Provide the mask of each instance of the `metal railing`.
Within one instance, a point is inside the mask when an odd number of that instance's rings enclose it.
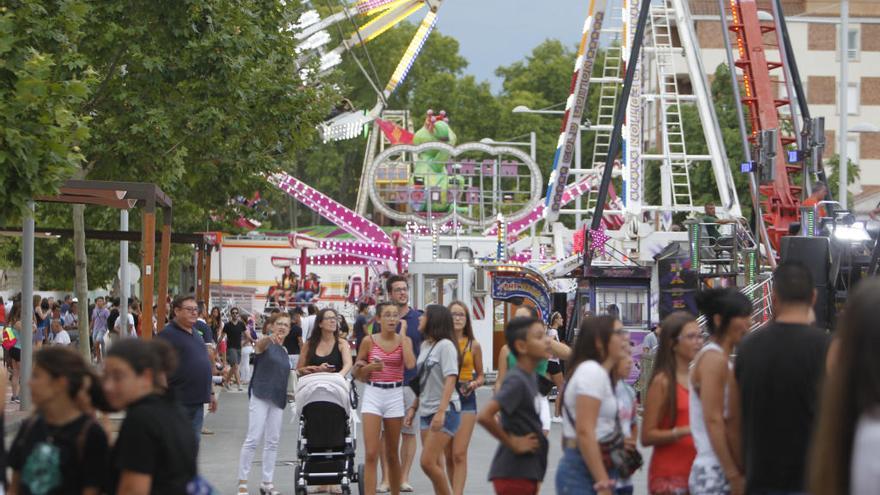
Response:
[[[751,316],[750,332],[766,324],[772,317],[772,306],[771,302],[772,282],[772,277],[768,277],[764,280],[750,285],[739,290],[752,301],[753,309]],[[705,328],[707,319],[705,315],[700,315],[697,320],[701,328]]]

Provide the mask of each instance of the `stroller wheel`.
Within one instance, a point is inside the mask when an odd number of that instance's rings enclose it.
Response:
[[[300,480],[301,468],[297,465],[294,469],[294,482],[295,492],[294,490],[295,495],[307,495],[308,490],[305,485],[300,486]]]
[[[364,481],[364,464],[359,464],[358,466],[357,475],[358,493],[361,495],[365,494]]]

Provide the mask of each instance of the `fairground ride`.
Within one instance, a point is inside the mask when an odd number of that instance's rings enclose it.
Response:
[[[405,79],[436,23],[437,13],[444,0],[359,0],[350,6],[341,2],[339,11],[324,18],[315,10],[311,9],[303,13],[296,24],[291,26],[300,42],[298,50],[302,64],[306,66],[312,58],[317,57],[317,73],[326,73],[342,62],[342,54],[349,52],[378,96],[374,107],[368,111],[345,107],[317,128],[325,142],[351,139],[360,135],[364,126],[380,115],[386,106],[386,100]],[[378,87],[378,76],[366,45],[423,8],[427,10],[384,88]],[[329,50],[325,48],[331,41],[330,31],[335,26],[343,40],[339,45]],[[357,47],[363,47],[372,75],[357,56],[356,51]],[[350,34],[344,35],[344,24],[351,24],[354,29]],[[308,69],[301,76],[307,80],[310,76]],[[358,25],[358,20],[365,20],[362,24]]]

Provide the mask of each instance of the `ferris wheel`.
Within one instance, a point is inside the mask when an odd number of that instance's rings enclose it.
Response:
[[[437,13],[444,0],[359,0],[353,4],[342,6],[340,11],[323,18],[313,9],[304,12],[291,28],[300,42],[298,52],[304,62],[314,56],[320,57],[316,71],[322,75],[340,64],[344,53],[350,51],[377,94],[377,103],[369,111],[346,108],[317,127],[325,142],[350,139],[359,135],[363,126],[379,116],[386,105],[386,100],[405,79],[436,23]],[[384,87],[380,88],[353,53],[355,48],[366,45],[423,8],[427,10],[405,51],[401,55],[397,65]],[[341,33],[343,22],[349,22],[356,27],[338,46],[328,50],[331,39],[329,29],[336,24]],[[307,80],[310,75],[307,71],[301,76]]]

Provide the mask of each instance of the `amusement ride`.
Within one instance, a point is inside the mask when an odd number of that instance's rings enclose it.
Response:
[[[437,109],[427,111],[419,129],[408,111],[386,109],[385,101],[405,77],[436,22],[440,0],[361,0],[324,19],[310,9],[293,28],[303,43],[302,59],[324,71],[420,9],[428,10],[384,90],[376,87],[378,102],[371,111],[345,109],[320,126],[325,140],[350,139],[367,133],[357,204],[350,209],[290,174],[276,173],[268,181],[346,233],[349,239],[317,238],[293,232],[284,241],[297,254],[272,257],[272,265],[285,272],[273,304],[285,306],[320,301],[325,292],[310,271],[322,267],[338,267],[350,274],[348,302],[368,300],[381,291],[381,280],[394,272],[410,274],[413,306],[464,300],[470,305],[476,338],[490,343],[507,303],[535,305],[545,319],[555,310],[567,315],[568,328],[574,330],[584,315],[616,311],[636,341],[666,314],[682,308],[696,313],[695,294],[706,287],[737,286],[755,302],[754,327],[770,319],[770,272],[779,260],[800,259],[811,265],[821,293],[816,309],[818,323],[831,327],[835,306],[859,278],[876,272],[880,255],[874,236],[828,195],[805,207],[813,181],[823,181],[824,121],[810,115],[780,0],[772,0],[771,23],[753,0],[718,0],[724,41],[737,110],[745,163],[729,164],[687,0],[597,0],[589,3],[550,175],[545,179],[533,157],[515,147],[484,142],[460,143],[454,131],[454,116]],[[700,162],[707,163],[717,190],[717,213],[693,202],[691,177]],[[698,155],[685,136],[683,116],[690,105],[699,117],[707,152]],[[744,218],[732,170],[740,170],[749,181],[752,218]],[[330,51],[328,28],[369,19]],[[651,204],[645,193],[650,180],[659,180],[660,204]],[[594,133],[592,148],[581,159],[580,132]],[[598,92],[598,108],[587,108],[591,92]],[[601,69],[593,69],[600,51],[605,58]],[[485,365],[494,368],[491,352]],[[301,285],[312,280],[311,291]]]

